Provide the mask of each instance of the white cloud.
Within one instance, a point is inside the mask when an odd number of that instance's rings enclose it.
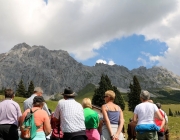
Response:
[[[101,63],[106,64],[108,63],[104,60],[100,59],[95,62],[97,63]]]
[[[115,65],[114,61],[113,60],[109,60],[109,62],[106,62],[108,61],[101,59],[99,59],[95,62],[97,63],[101,63],[111,65]]]
[[[102,47],[106,43],[114,39],[134,34],[143,35],[145,36],[147,40],[156,39],[167,44],[169,48],[163,56],[150,57],[152,61],[158,60],[159,64],[175,72],[180,74],[180,67],[177,65],[180,58],[180,49],[177,48],[180,46],[179,39],[180,41],[180,2],[177,0],[154,0],[148,1],[140,0],[136,1],[126,0],[127,1],[117,0],[112,1],[106,0],[75,0],[49,0],[48,5],[42,0],[18,0],[14,1],[10,0],[0,0],[0,18],[2,19],[0,23],[0,53],[9,51],[14,45],[24,42],[30,45],[43,45],[49,49],[54,49],[58,50],[60,49],[65,50],[75,55],[76,58],[80,60],[85,60],[97,55],[96,50]]]
[[[108,63],[108,65],[115,65],[115,64],[113,60],[110,60]]]

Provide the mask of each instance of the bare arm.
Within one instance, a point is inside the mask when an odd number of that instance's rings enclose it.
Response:
[[[160,129],[162,129],[164,127],[165,123],[165,119],[161,114],[159,110],[158,111],[157,110],[155,114],[159,120],[162,120],[162,125],[161,123]]]
[[[160,112],[159,110],[155,112],[155,114],[159,120],[163,121],[163,117]]]
[[[121,107],[119,111],[120,111],[120,116],[118,128],[116,134],[114,136],[115,138],[119,138],[119,136],[122,131],[122,130],[124,123],[124,118],[123,113],[121,109]]]
[[[49,135],[51,132],[51,127],[49,117],[46,117],[44,123],[44,131],[46,135]]]
[[[139,115],[135,114],[133,116],[133,122],[137,123],[138,121],[138,116]]]

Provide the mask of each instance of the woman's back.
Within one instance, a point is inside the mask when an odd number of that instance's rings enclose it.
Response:
[[[105,105],[107,109],[107,114],[111,124],[118,124],[119,123],[120,113],[119,109],[115,106],[117,105],[113,106],[115,105],[111,105],[111,111],[109,108],[107,104],[105,104]]]

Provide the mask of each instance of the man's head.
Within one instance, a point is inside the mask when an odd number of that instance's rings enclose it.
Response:
[[[140,97],[142,101],[146,101],[150,99],[150,93],[148,91],[144,90],[142,90],[140,96]]]
[[[34,90],[34,94],[36,94],[38,96],[42,96],[43,92],[43,91],[41,87],[35,87]]]
[[[70,87],[68,87],[64,89],[64,93],[62,94],[64,97],[65,98],[73,98],[78,95],[74,92],[73,91]]]
[[[161,104],[160,103],[156,103],[156,106],[159,108],[157,109],[161,109]]]
[[[6,89],[5,92],[5,98],[13,98],[15,94],[14,93],[12,89]]]

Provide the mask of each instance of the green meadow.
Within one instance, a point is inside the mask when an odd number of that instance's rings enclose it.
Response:
[[[170,140],[179,140],[180,138],[180,116],[173,117],[169,116],[168,117],[169,121],[168,123],[170,131]],[[162,107],[164,111],[168,114],[169,110],[170,107],[172,111],[173,112],[174,112],[179,109],[180,109],[180,104],[167,104],[169,105],[163,104]],[[133,115],[133,113],[129,111],[128,112],[128,107],[126,102],[126,107],[124,111],[123,110],[125,122],[125,131],[127,131],[127,125],[129,121],[129,117],[130,119]],[[46,102],[49,108],[53,111],[54,111],[57,105],[58,101],[51,101],[50,100],[46,101]],[[25,99],[26,98],[19,97],[15,97],[14,100],[15,101],[19,104],[23,112],[23,102]],[[83,98],[87,97],[92,98],[92,94],[90,93],[86,93],[88,94],[78,96],[77,95],[76,100],[81,103]],[[1,102],[4,98],[4,96],[0,95],[0,100]],[[127,139],[127,134],[126,137]]]

